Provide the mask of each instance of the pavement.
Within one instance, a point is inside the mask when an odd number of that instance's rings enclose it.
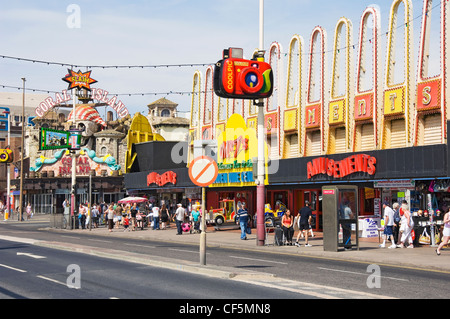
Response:
[[[210,247],[220,247],[243,250],[259,251],[276,254],[284,254],[349,261],[397,267],[404,268],[425,269],[429,271],[444,272],[450,273],[450,248],[442,248],[440,257],[435,254],[435,247],[428,245],[421,245],[412,249],[406,248],[387,249],[390,243],[386,243],[386,248],[379,248],[379,238],[359,238],[359,249],[354,249],[350,251],[340,251],[336,252],[324,251],[323,246],[323,233],[315,232],[314,237],[309,240],[312,247],[304,247],[304,239],[300,239],[301,247],[293,246],[274,246],[274,233],[269,233],[265,246],[257,246],[256,229],[252,229],[252,234],[247,236],[248,240],[240,240],[240,230],[216,230],[211,225],[206,232],[206,250]],[[176,235],[176,224],[172,222],[166,230],[154,230],[147,228],[143,230],[125,231],[121,228],[109,232],[105,226],[90,229],[75,229],[71,230],[43,227],[47,230],[61,232],[79,236],[83,234],[95,235],[108,237],[133,238],[144,240],[155,240],[163,242],[179,243],[196,245],[200,245],[200,234],[183,233],[182,235]],[[50,215],[36,215],[30,220],[21,223],[40,223],[50,220]],[[1,224],[20,223],[16,220],[0,221]],[[53,245],[61,245],[61,243],[53,243]],[[80,244],[79,251],[84,248]],[[297,235],[297,231],[294,235],[294,241]],[[98,249],[94,253],[98,255]]]

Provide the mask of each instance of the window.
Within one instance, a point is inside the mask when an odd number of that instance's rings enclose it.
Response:
[[[161,117],[170,117],[170,110],[166,109],[163,109],[161,112]]]

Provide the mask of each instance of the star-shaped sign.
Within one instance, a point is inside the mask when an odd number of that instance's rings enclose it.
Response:
[[[80,89],[84,88],[90,91],[91,90],[90,85],[97,82],[97,81],[93,79],[90,77],[91,71],[84,72],[84,73],[79,70],[78,72],[68,69],[69,72],[62,80],[69,83],[69,85],[68,89],[70,90],[76,87]]]

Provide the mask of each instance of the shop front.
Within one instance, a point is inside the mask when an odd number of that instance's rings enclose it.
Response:
[[[52,156],[47,158],[42,156],[34,162],[35,166],[30,166],[30,171],[24,179],[23,183],[24,199],[24,205],[30,203],[35,213],[44,213],[63,214],[63,208],[62,204],[64,200],[70,198],[72,183],[72,156],[69,151],[62,149],[54,152]],[[102,158],[96,156],[94,151],[85,148],[76,155],[76,163],[75,168],[76,178],[75,191],[77,204],[82,203],[116,202],[124,196],[123,176],[119,174],[120,166],[116,164],[116,159],[109,155]],[[13,179],[11,182],[13,188],[20,190],[20,179]]]
[[[128,195],[133,196],[144,196],[148,198],[150,203],[155,206],[160,206],[164,203],[171,212],[175,211],[177,203],[182,203],[184,207],[189,209],[192,202],[200,201],[201,197],[201,189],[192,183],[190,180],[187,168],[174,168],[170,169],[165,169],[130,173],[125,175],[124,182]]]
[[[280,200],[296,215],[306,200],[310,202],[313,210],[315,221],[312,228],[319,231],[323,230],[322,211],[322,186],[338,184],[357,186],[358,190],[360,224],[361,236],[378,236],[377,230],[382,214],[382,204],[385,200],[390,203],[399,202],[405,198],[414,212],[426,206],[426,193],[430,183],[437,178],[442,180],[438,185],[446,185],[444,177],[448,176],[447,167],[447,145],[426,146],[373,151],[362,153],[349,153],[312,157],[285,159],[280,160],[278,172],[269,175],[266,199],[274,205]],[[436,195],[436,199],[441,198],[446,198],[446,196]],[[436,187],[441,190],[446,187]]]

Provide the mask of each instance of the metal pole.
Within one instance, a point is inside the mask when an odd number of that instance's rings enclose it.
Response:
[[[206,265],[206,216],[205,191],[205,187],[202,187],[202,202],[201,207],[202,211],[201,224],[200,245],[200,264],[202,265]]]
[[[24,163],[25,145],[24,141],[25,133],[25,119],[24,121],[25,115],[25,86],[26,78],[22,78],[23,84],[23,88],[22,119],[22,131],[21,152],[21,160],[20,181],[20,191],[19,206],[20,204],[19,211],[19,220],[22,221],[23,215],[23,190],[24,168]]]
[[[92,216],[91,212],[92,206],[91,202],[92,200],[92,175],[90,171],[89,176],[89,198],[88,207],[89,225],[89,230],[93,229],[92,228]]]
[[[264,158],[264,104],[263,100],[259,100],[257,104],[258,106],[258,129],[257,133],[258,145],[258,157],[257,166],[258,170],[257,185],[257,217],[256,215],[257,223],[257,246],[264,246],[265,242],[264,216],[265,192],[264,179],[265,175]],[[264,0],[260,0],[259,25],[259,55],[264,57]]]
[[[11,179],[10,174],[10,170],[11,168],[9,163],[6,164],[7,170],[7,197],[6,210],[8,215],[8,219],[11,218],[10,201],[11,201],[10,190]],[[12,147],[10,145],[10,127],[11,123],[10,121],[11,115],[9,112],[8,117],[8,132],[7,139],[8,147]],[[7,220],[7,218],[4,219]],[[6,218],[6,213],[5,216]]]
[[[76,151],[72,151],[72,162],[71,183],[71,227],[69,228],[73,229],[74,228],[75,218],[74,214],[75,210],[75,202],[76,196],[75,192],[76,178]],[[73,96],[73,104],[72,119],[73,127],[76,128],[76,95],[77,89],[75,88]]]

